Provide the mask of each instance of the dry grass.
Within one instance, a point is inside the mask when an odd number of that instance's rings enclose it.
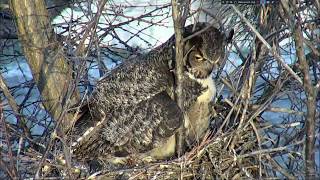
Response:
[[[267,141],[260,138],[261,129],[266,128],[261,126],[256,118],[251,122],[245,120],[243,127],[239,127],[239,122],[235,117],[233,113],[229,121],[227,117],[232,108],[226,103],[216,106],[217,115],[212,121],[212,129],[208,131],[201,141],[194,146],[180,158],[175,158],[171,160],[150,163],[117,168],[118,169],[105,169],[95,173],[90,176],[92,178],[94,177],[99,179],[112,178],[139,179],[176,179],[180,178],[187,179],[244,179],[258,177],[266,177],[267,173],[262,164],[266,161],[268,156],[283,151],[287,149],[279,149],[261,150],[259,147]]]

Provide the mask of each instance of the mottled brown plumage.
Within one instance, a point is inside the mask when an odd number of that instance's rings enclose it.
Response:
[[[97,86],[90,99],[90,103],[87,105],[88,111],[78,121],[75,126],[74,134],[81,137],[73,144],[74,154],[81,159],[93,159],[111,156],[123,156],[141,153],[145,153],[154,157],[161,159],[172,155],[172,150],[175,146],[175,136],[176,131],[182,124],[184,116],[174,100],[173,96],[174,86],[174,75],[172,69],[175,60],[174,35],[167,42],[144,55],[133,58],[126,61],[121,65],[113,70],[97,83]],[[216,62],[224,56],[225,40],[225,35],[219,32],[216,28],[210,27],[209,29],[191,39],[186,42],[184,51],[186,58],[186,63],[185,79],[183,83],[184,108],[187,112],[188,121],[186,125],[188,129],[188,137],[201,136],[193,133],[194,130],[202,132],[206,130],[208,122],[208,113],[203,114],[202,111],[197,111],[198,104],[203,109],[208,109],[208,105],[215,93],[215,89],[213,81],[210,75],[214,67]],[[184,35],[186,37],[192,34],[192,25],[185,27]],[[203,23],[198,23],[196,27],[196,32],[204,28],[209,24]],[[194,126],[199,122],[206,124],[199,130]],[[195,118],[199,112],[202,113],[201,120]]]

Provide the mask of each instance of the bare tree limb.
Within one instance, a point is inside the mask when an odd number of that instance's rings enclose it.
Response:
[[[104,7],[107,2],[107,0],[100,0],[99,3],[98,7],[98,11],[94,18],[90,21],[88,26],[87,27],[83,37],[78,47],[76,54],[78,55],[82,55],[84,51],[86,46],[84,45],[85,41],[90,34],[93,35],[92,32],[95,32],[96,30],[99,19],[102,14],[102,12],[104,9]]]
[[[296,79],[302,86],[303,84],[303,82],[299,76],[286,64],[284,59],[278,54],[274,48],[272,48],[270,44],[266,41],[256,29],[250,22],[239,10],[236,6],[232,5],[231,5],[234,10],[240,17],[248,26],[256,35],[260,41],[264,44],[273,55],[278,62]]]
[[[33,73],[34,79],[37,84],[44,102],[43,102],[46,108],[52,116],[53,118],[57,120],[63,110],[63,105],[66,101],[65,96],[72,79],[71,70],[64,57],[61,48],[55,39],[52,28],[51,28],[47,10],[45,4],[44,0],[35,0],[31,1],[27,0],[11,0],[11,8],[15,17],[16,24],[18,31],[18,35],[24,50],[25,55]],[[72,118],[71,115],[66,114],[63,118],[63,127],[67,128]]]
[[[177,102],[179,107],[181,108],[182,112],[184,112],[183,103],[182,89],[183,73],[184,61],[183,63],[184,53],[183,30],[187,15],[189,11],[189,3],[188,1],[178,0],[172,0],[172,15],[174,24],[175,38],[175,52],[176,50],[175,57],[176,64],[175,71],[176,85],[175,94],[175,98]],[[183,124],[178,133],[177,145],[177,149],[178,157],[182,155],[184,139],[185,134],[184,121],[183,120]]]
[[[18,124],[18,125],[22,130],[24,134],[24,135],[30,139],[32,139],[32,137],[29,129],[26,124],[27,124],[25,119],[22,117],[21,117],[19,108],[16,102],[14,97],[11,94],[1,74],[0,75],[0,88],[3,92],[8,101],[9,105],[10,105],[17,120]]]
[[[300,19],[296,18],[294,13],[297,11],[296,2],[291,2],[292,4],[286,0],[282,0],[281,3],[282,6],[287,15],[287,18],[293,32],[293,36],[295,44],[296,54],[298,59],[299,67],[303,75],[303,87],[306,94],[307,100],[306,102],[307,106],[307,112],[305,118],[306,147],[305,150],[305,179],[316,179],[315,149],[315,131],[316,125],[315,121],[316,117],[315,118],[316,112],[316,97],[317,93],[316,89],[313,85],[312,80],[310,74],[310,68],[306,58],[303,45],[304,45],[304,38],[302,32]]]
[[[4,138],[7,145],[8,157],[6,158],[3,157],[2,152],[2,143],[0,138],[0,168],[0,169],[4,169],[7,173],[10,178],[13,179],[18,179],[18,173],[16,168],[15,167],[13,156],[11,143],[10,142],[9,133],[7,130],[7,126],[5,120],[3,116],[3,108],[1,102],[0,104],[0,127],[2,126],[4,133]],[[9,164],[7,166],[6,164],[4,160],[4,159],[8,159],[9,160]],[[2,134],[1,131],[0,133]]]

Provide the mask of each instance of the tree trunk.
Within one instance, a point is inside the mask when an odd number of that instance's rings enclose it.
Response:
[[[183,30],[184,26],[189,10],[189,1],[176,0],[172,0],[172,15],[174,24],[175,38],[175,59],[176,63],[175,72],[176,85],[175,92],[175,98],[179,107],[181,108],[182,112],[184,112],[183,103],[184,100],[182,94],[183,69],[184,64],[183,60],[184,56],[184,50],[183,52],[184,47],[183,38]],[[177,149],[178,156],[182,155],[183,148],[183,144],[185,139],[185,133],[184,120],[181,127],[180,128],[177,135],[177,145],[176,149]]]
[[[315,123],[316,117],[316,89],[313,87],[311,77],[309,73],[310,72],[310,68],[306,60],[306,59],[303,47],[303,37],[301,29],[301,25],[298,21],[293,29],[293,34],[296,50],[298,60],[300,69],[303,75],[303,85],[306,95],[307,99],[306,104],[307,102],[307,112],[305,117],[306,139],[305,157],[306,175],[305,179],[315,179],[316,177],[315,151],[315,135],[316,121]]]
[[[306,134],[305,151],[305,179],[309,180],[310,179],[316,179],[315,149],[315,141],[316,115],[316,100],[317,92],[315,87],[313,86],[312,81],[310,74],[310,68],[308,63],[306,59],[304,48],[304,42],[303,44],[304,38],[302,32],[301,26],[301,21],[298,17],[297,19],[291,17],[295,17],[295,13],[297,12],[296,1],[291,2],[286,0],[282,0],[281,3],[282,7],[286,13],[289,25],[291,27],[295,44],[296,54],[298,61],[300,70],[303,76],[303,86],[306,96],[307,112],[305,116],[305,130]]]
[[[44,106],[54,119],[58,121],[60,118],[63,125],[62,127],[67,128],[71,122],[71,115],[64,115],[63,108],[66,102],[69,101],[70,93],[67,93],[72,79],[72,72],[63,55],[63,50],[56,40],[52,29],[50,25],[50,19],[48,16],[48,12],[46,8],[44,0],[11,0],[11,8],[15,17],[15,20],[18,31],[18,36],[23,48],[25,56],[33,74],[33,77],[41,94]]]

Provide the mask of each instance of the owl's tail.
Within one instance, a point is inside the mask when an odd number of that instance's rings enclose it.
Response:
[[[92,114],[90,110],[90,102],[85,102],[80,105],[79,104],[72,107],[69,113],[74,114],[75,117],[74,118],[72,125],[69,129],[67,133],[71,139],[74,139],[79,137],[82,136],[85,131],[89,128],[95,125],[94,124],[94,123]]]

